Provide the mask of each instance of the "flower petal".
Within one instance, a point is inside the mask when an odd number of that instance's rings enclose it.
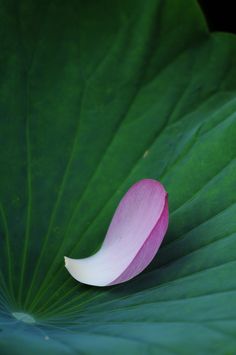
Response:
[[[137,275],[145,269],[154,257],[158,250],[166,232],[168,224],[168,203],[167,194],[164,188],[159,182],[149,179],[145,179],[138,182],[131,187],[120,202],[111,222],[105,239],[99,251],[95,254],[89,257],[81,259],[72,259],[65,256],[65,265],[67,269],[74,278],[79,281],[86,284],[98,286],[109,286],[127,281]]]

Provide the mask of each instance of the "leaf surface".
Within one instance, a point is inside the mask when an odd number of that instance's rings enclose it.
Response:
[[[95,354],[113,353],[146,354],[232,353],[236,346],[236,287],[235,283],[236,211],[235,183],[236,179],[236,71],[234,63],[236,52],[236,42],[233,34],[209,33],[202,15],[195,1],[174,0],[122,1],[43,1],[24,0],[20,2],[0,1],[0,106],[1,162],[0,186],[1,206],[0,212],[1,320],[0,344],[4,354],[74,354],[78,353]],[[82,258],[90,255],[99,249],[116,206],[123,195],[133,183],[144,178],[158,179],[163,183],[169,195],[170,223],[165,243],[152,263],[144,273],[126,284],[103,290],[78,284],[70,278],[64,267],[63,255]]]

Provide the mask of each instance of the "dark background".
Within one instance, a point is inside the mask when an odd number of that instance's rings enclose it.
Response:
[[[219,2],[212,0],[198,0],[199,3],[206,17],[210,30],[215,31],[222,31],[227,32],[236,33],[236,11],[234,10],[235,6],[235,2],[229,0],[219,1]]]

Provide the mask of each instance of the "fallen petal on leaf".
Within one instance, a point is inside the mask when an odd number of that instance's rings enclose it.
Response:
[[[168,225],[168,201],[167,194],[162,184],[152,179],[145,179],[138,182],[131,187],[122,199],[114,215],[103,243],[99,251],[95,254],[89,257],[81,259],[72,259],[65,256],[65,265],[70,274],[78,281],[82,283],[97,286],[108,286],[124,282],[129,280],[143,271],[153,259],[159,248],[166,232]]]

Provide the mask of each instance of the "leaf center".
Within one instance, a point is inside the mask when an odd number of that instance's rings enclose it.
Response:
[[[12,314],[16,319],[25,323],[30,324],[36,323],[36,322],[33,316],[30,315],[26,313],[22,312],[13,312]]]

